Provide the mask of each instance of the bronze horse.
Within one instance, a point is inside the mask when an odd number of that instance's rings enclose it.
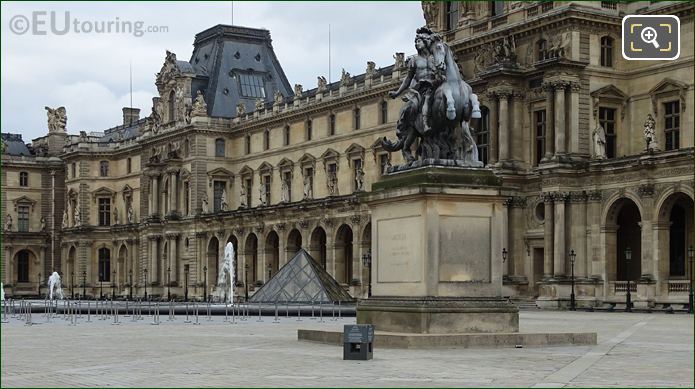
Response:
[[[478,100],[471,87],[462,78],[458,67],[448,46],[438,38],[433,40],[430,49],[437,67],[445,70],[444,82],[438,85],[431,98],[431,132],[424,133],[423,117],[419,114],[422,108],[418,102],[422,101],[417,91],[411,89],[404,99],[408,102],[401,112],[401,119],[407,123],[406,131],[399,134],[398,140],[394,143],[385,138],[382,139],[382,145],[388,152],[401,151],[407,164],[415,160],[411,148],[418,139],[416,156],[421,159],[441,159],[462,161],[467,166],[480,167],[484,165],[478,159],[478,153],[476,145],[470,131],[469,122],[471,118],[480,118],[480,113]]]

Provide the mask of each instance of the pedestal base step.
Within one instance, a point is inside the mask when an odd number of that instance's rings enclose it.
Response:
[[[374,338],[374,347],[412,349],[447,348],[500,348],[561,346],[574,345],[597,345],[597,334],[592,332],[580,333],[472,333],[450,334],[419,334],[376,331]],[[314,342],[338,346],[343,345],[342,332],[338,331],[329,331],[298,329],[298,340]]]

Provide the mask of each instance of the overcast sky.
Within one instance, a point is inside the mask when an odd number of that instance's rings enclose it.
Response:
[[[270,29],[274,49],[291,84],[300,83],[307,89],[315,87],[318,74],[328,77],[328,25],[331,25],[331,72],[333,81],[338,80],[342,67],[353,75],[363,73],[369,60],[382,67],[392,64],[394,52],[412,53],[414,33],[424,22],[419,2],[324,2],[223,2],[183,2],[83,3],[3,2],[1,36],[2,85],[1,114],[2,132],[22,133],[26,142],[47,133],[45,107],[65,106],[68,114],[68,132],[75,134],[82,130],[101,131],[123,122],[121,108],[129,105],[129,65],[132,60],[133,76],[133,105],[141,109],[141,117],[150,113],[151,99],[156,94],[155,75],[162,66],[166,49],[175,52],[180,60],[189,60],[195,34],[215,25],[232,23],[232,3],[234,25]],[[115,32],[113,23],[111,33],[83,32],[82,28],[109,22],[143,22],[144,28],[166,26],[169,32],[145,32],[140,38],[129,32]],[[65,24],[66,16],[70,23],[66,31]]]

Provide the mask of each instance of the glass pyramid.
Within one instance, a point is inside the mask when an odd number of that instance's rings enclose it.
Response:
[[[342,288],[336,280],[313,259],[304,249],[300,249],[296,255],[285,265],[264,285],[249,299],[250,302],[261,303],[318,303],[355,302],[349,293]]]

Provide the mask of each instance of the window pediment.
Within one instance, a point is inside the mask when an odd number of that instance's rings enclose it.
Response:
[[[278,164],[277,166],[280,171],[282,171],[293,170],[294,166],[294,163],[290,160],[286,158],[283,158]]]
[[[258,167],[259,175],[262,176],[272,174],[273,170],[273,166],[266,162],[264,162]]]
[[[654,116],[657,116],[658,112],[657,106],[659,97],[660,99],[669,95],[679,96],[681,112],[684,112],[686,108],[686,92],[688,87],[685,83],[669,78],[664,78],[661,82],[657,83],[648,93],[651,97],[652,105],[652,109]]]
[[[102,187],[92,192],[93,201],[96,203],[97,198],[102,197],[109,197],[113,200],[115,200],[116,192],[106,187]]]
[[[309,167],[313,168],[314,167],[315,167],[316,158],[312,156],[313,155],[306,153],[308,154],[305,154],[300,158],[298,162],[302,168]]]
[[[223,168],[217,168],[212,170],[207,173],[210,188],[213,184],[213,181],[218,180],[227,181],[232,182],[234,175],[231,171]],[[190,172],[188,175],[190,176]]]
[[[594,118],[598,117],[599,106],[601,102],[607,102],[620,105],[620,113],[621,119],[624,119],[628,97],[623,91],[613,85],[608,85],[591,92],[590,94],[593,100],[593,114]]]
[[[249,166],[245,166],[240,170],[239,174],[245,177],[254,175],[253,174],[253,168],[252,170]]]
[[[31,211],[33,212],[36,201],[26,196],[22,196],[13,200],[14,208],[15,211],[17,211],[19,206],[30,206]]]
[[[349,167],[352,163],[352,160],[359,159],[364,160],[365,150],[363,146],[354,143],[346,149],[346,158],[347,156]]]

